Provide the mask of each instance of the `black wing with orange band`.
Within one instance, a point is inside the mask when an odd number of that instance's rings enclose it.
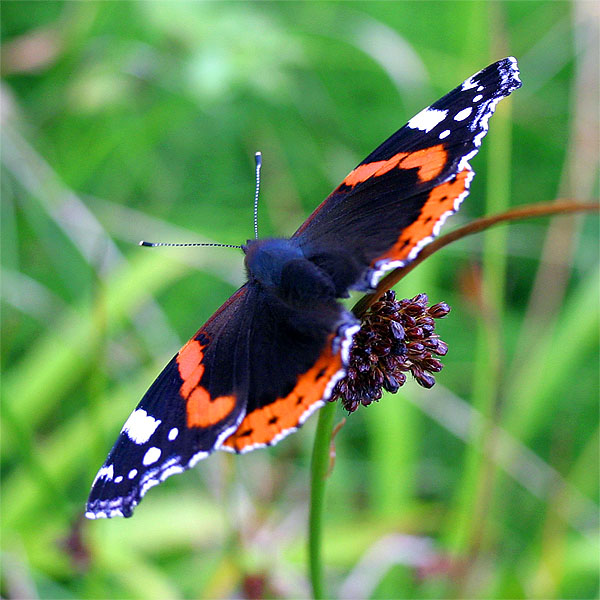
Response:
[[[359,262],[353,287],[359,289],[373,288],[385,271],[410,261],[438,232],[445,219],[456,211],[467,194],[473,173],[468,161],[477,153],[488,126],[489,119],[499,101],[521,86],[516,60],[510,57],[491,65],[474,75],[442,98],[418,114],[360,163],[313,213],[294,235],[308,256],[341,249]]]
[[[94,481],[87,504],[86,516],[91,519],[118,516],[129,517],[148,489],[158,484],[171,475],[184,471],[209,454],[227,437],[236,430],[245,413],[245,396],[248,385],[248,371],[247,366],[249,347],[237,340],[244,339],[245,321],[244,311],[248,300],[248,286],[243,286],[223,305],[169,363],[159,375],[125,423],[115,444]]]
[[[343,358],[347,356],[352,335],[358,328],[353,317],[333,299],[317,301],[302,310],[285,304],[276,296],[248,284],[239,289],[177,354],[158,377],[126,422],[116,443],[94,481],[88,502],[86,516],[96,518],[130,515],[147,490],[172,475],[184,471],[219,448],[239,453],[275,443],[293,431],[328,398],[335,384],[344,374]]]

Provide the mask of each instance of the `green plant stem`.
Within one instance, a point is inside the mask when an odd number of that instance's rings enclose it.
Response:
[[[322,520],[326,481],[329,468],[330,445],[336,405],[335,403],[328,403],[319,412],[319,416],[311,460],[311,489],[309,523],[309,573],[314,599],[319,600],[325,598],[323,580],[323,565],[321,552],[322,548]]]

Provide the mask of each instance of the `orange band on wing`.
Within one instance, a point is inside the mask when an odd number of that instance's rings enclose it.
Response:
[[[373,261],[373,263],[383,260],[402,260],[406,259],[415,246],[420,242],[433,234],[434,228],[444,214],[455,209],[454,205],[457,198],[465,191],[467,178],[471,172],[470,169],[464,169],[452,179],[432,189],[416,221],[403,230],[398,240],[390,250]]]
[[[198,384],[204,372],[204,365],[202,364],[204,347],[197,340],[192,339],[181,349],[177,357],[179,373],[183,383],[180,390],[181,395],[186,399]]]
[[[188,427],[207,427],[215,424],[221,421],[231,413],[235,406],[236,402],[235,396],[223,396],[212,398],[205,388],[198,386],[192,392],[187,400],[187,423]]]
[[[448,156],[447,152],[442,144],[408,153],[398,166],[403,169],[419,168],[418,175],[421,182],[431,181],[439,175],[447,164]]]
[[[205,369],[203,362],[204,355],[203,351],[205,347],[197,339],[192,339],[181,349],[176,359],[182,383],[179,394],[186,400],[187,423],[188,427],[208,427],[221,421],[231,413],[235,406],[236,400],[234,396],[223,396],[212,398],[207,390],[199,384]]]
[[[226,439],[223,445],[239,452],[250,446],[268,444],[283,432],[290,432],[297,428],[301,418],[310,408],[314,404],[323,398],[327,385],[342,366],[340,353],[333,355],[332,346],[333,335],[327,341],[326,348],[313,367],[299,377],[297,384],[287,396],[279,399],[246,415],[237,430],[230,437]]]
[[[398,155],[397,155],[388,161],[376,161],[360,165],[350,172],[343,181],[342,184],[351,187],[355,186],[356,184],[364,182],[378,172],[383,167],[392,163],[386,170],[385,173],[398,165]]]
[[[363,182],[372,177],[379,177],[395,168],[408,169],[418,168],[418,176],[421,182],[430,181],[439,175],[447,163],[448,155],[442,143],[435,146],[412,152],[401,152],[384,161],[376,161],[360,165],[345,178],[342,184],[351,187]]]

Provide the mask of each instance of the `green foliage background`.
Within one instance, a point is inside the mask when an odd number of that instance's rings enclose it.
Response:
[[[514,205],[564,198],[591,200],[598,195],[598,11],[595,2],[2,2],[2,137],[2,598],[149,598],[308,597],[305,550],[309,459],[316,418],[275,448],[237,457],[219,453],[149,493],[132,519],[90,522],[80,519],[90,484],[124,421],[161,367],[244,279],[240,253],[222,249],[142,250],[137,240],[242,242],[252,235],[253,152],[260,148],[264,156],[260,222],[261,235],[289,235],[356,163],[419,110],[492,61],[512,53],[519,59],[524,87],[499,106],[480,154],[471,162],[477,173],[469,199],[447,227]],[[596,598],[598,592],[598,217],[529,221],[456,243],[423,264],[397,287],[401,297],[427,291],[433,302],[446,300],[454,310],[439,329],[451,348],[434,390],[424,391],[410,381],[401,392],[350,416],[336,438],[337,460],[328,483],[325,528],[326,574],[330,595],[348,598]]]

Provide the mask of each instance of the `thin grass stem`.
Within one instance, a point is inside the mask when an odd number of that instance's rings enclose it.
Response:
[[[323,579],[322,538],[322,523],[326,481],[329,469],[330,446],[336,405],[335,403],[329,403],[320,410],[311,461],[311,487],[309,521],[309,573],[314,599],[319,600],[325,598],[325,593]]]

